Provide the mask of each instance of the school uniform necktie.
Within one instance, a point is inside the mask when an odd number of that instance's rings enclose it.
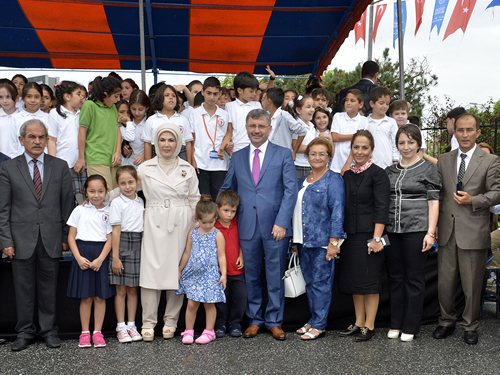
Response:
[[[460,156],[462,158],[461,163],[459,169],[458,178],[458,182],[461,182],[463,179],[465,172],[465,160],[467,156],[465,153],[461,153]]]
[[[255,185],[257,186],[260,175],[260,158],[259,156],[260,150],[256,148],[253,160],[252,169],[252,174]]]
[[[35,190],[37,194],[38,199],[40,199],[41,195],[42,187],[42,182],[39,169],[37,165],[37,161],[36,159],[32,159],[34,166],[33,179]]]

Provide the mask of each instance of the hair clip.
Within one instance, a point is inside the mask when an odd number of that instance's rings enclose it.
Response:
[[[60,88],[62,84],[62,81],[58,83],[53,86],[56,87]]]
[[[303,99],[303,96],[301,95],[299,95],[297,99],[299,101]]]

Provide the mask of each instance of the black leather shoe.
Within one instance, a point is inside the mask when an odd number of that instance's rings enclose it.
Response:
[[[443,339],[451,335],[455,331],[455,327],[447,327],[441,326],[439,325],[434,331],[432,335],[435,339]]]
[[[366,327],[362,328],[361,327],[361,332],[355,337],[355,341],[358,342],[368,341],[375,337],[375,331],[373,330],[371,330]]]
[[[465,331],[464,334],[464,341],[465,343],[470,345],[474,345],[478,343],[478,335],[477,331]]]
[[[61,346],[61,340],[55,335],[51,335],[44,338],[44,340],[47,347],[52,348],[57,348]]]
[[[339,336],[344,337],[354,336],[360,333],[361,332],[361,328],[354,324],[348,327],[347,330],[341,331],[339,332]]]
[[[32,341],[31,339],[21,338],[18,337],[13,343],[11,347],[11,350],[14,351],[21,351],[27,348],[30,343],[31,345]]]

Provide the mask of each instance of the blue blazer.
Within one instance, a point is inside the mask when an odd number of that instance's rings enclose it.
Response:
[[[287,148],[282,147],[269,142],[264,158],[257,187],[254,183],[250,167],[250,145],[233,154],[225,180],[220,191],[231,190],[237,192],[240,197],[240,205],[237,213],[239,232],[239,238],[243,240],[250,240],[253,236],[257,221],[263,238],[272,239],[272,229],[275,224],[286,228],[286,237],[291,236],[291,220],[297,197],[297,182],[296,171],[291,151]]]

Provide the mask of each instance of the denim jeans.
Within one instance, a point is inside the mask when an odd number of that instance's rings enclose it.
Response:
[[[326,329],[328,316],[332,297],[332,290],[334,278],[335,260],[333,259],[330,261],[326,260],[326,249],[319,247],[310,248],[299,245],[299,256],[301,268],[306,284],[306,291],[311,317],[307,323],[316,329],[322,330]]]

